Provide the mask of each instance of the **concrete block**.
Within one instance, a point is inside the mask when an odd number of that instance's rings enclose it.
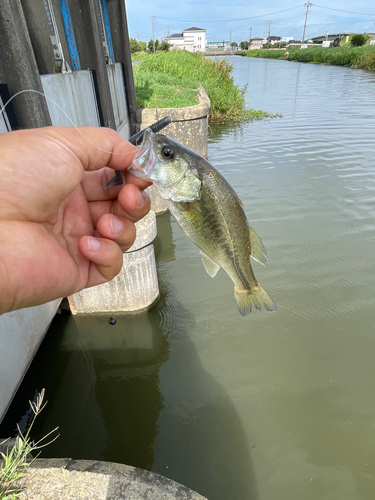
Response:
[[[123,265],[119,275],[109,282],[98,286],[86,289],[69,297],[69,303],[73,314],[87,314],[111,312],[138,312],[146,309],[156,302],[159,296],[159,290],[157,278],[155,256],[153,242],[157,234],[155,213],[152,211],[136,223],[137,235],[133,245],[123,256]]]

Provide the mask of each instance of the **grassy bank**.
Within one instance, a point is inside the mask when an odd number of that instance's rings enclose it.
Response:
[[[161,108],[190,106],[198,103],[198,88],[199,82],[203,85],[211,101],[210,119],[220,121],[235,121],[266,118],[272,116],[265,112],[250,109],[246,109],[245,100],[246,87],[241,88],[235,84],[232,75],[232,66],[222,58],[215,61],[206,58],[200,54],[174,50],[167,52],[137,54],[132,60],[142,60],[141,64],[134,67],[134,73],[137,101],[138,105],[143,108]]]
[[[291,61],[306,62],[318,64],[323,64],[336,65],[373,70],[375,69],[375,46],[371,46],[353,47],[348,44],[341,47],[331,47],[327,48],[319,47],[310,47],[306,49],[296,49],[292,48],[284,49],[265,49],[246,51],[239,51],[240,55],[244,55],[248,57],[254,57],[278,59],[282,59]],[[286,56],[285,52],[290,52]]]

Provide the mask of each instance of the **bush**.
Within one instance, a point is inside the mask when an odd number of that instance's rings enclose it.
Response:
[[[365,45],[366,41],[366,36],[362,34],[356,34],[351,37],[350,42],[353,47],[359,47]]]
[[[170,45],[165,41],[162,42],[158,45],[157,50],[162,51],[168,51],[170,47]]]

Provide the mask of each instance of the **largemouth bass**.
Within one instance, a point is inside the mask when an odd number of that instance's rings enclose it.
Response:
[[[262,306],[268,311],[276,311],[276,305],[255,278],[250,261],[250,257],[264,265],[267,259],[266,252],[260,238],[248,223],[242,204],[237,194],[224,178],[207,160],[173,139],[161,134],[154,134],[149,128],[144,134],[142,144],[133,160],[130,172],[138,177],[153,182],[159,193],[167,202],[170,211],[181,229],[200,249],[204,266],[210,276],[214,278],[221,266],[234,283],[234,293],[240,315],[245,316],[251,312],[252,306],[260,310]]]

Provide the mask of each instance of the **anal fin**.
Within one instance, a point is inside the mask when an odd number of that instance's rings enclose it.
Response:
[[[251,250],[251,254],[250,254],[253,259],[262,264],[265,265],[267,261],[267,253],[263,244],[260,238],[255,231],[251,226],[249,226],[250,238]]]
[[[202,260],[205,268],[208,274],[213,278],[215,277],[217,273],[220,268],[220,266],[214,262],[211,258],[201,251]]]

